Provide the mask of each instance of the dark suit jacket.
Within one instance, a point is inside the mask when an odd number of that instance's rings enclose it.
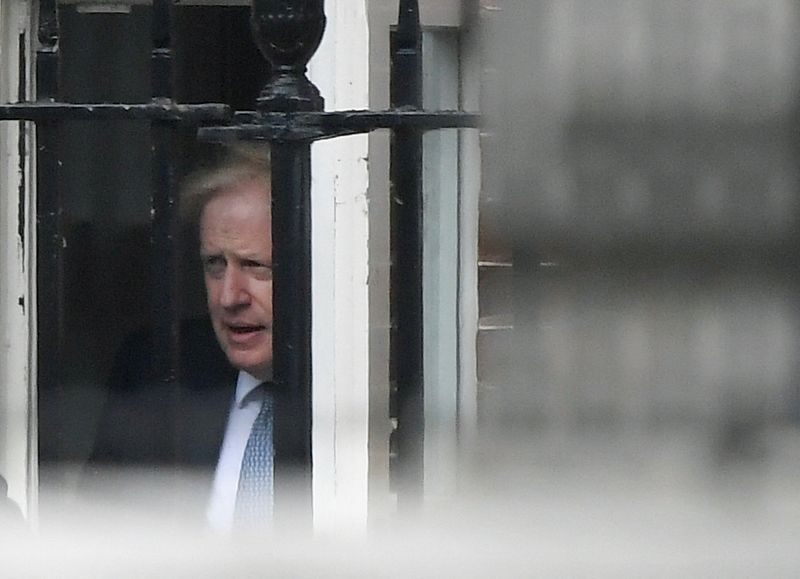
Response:
[[[169,472],[191,473],[198,484],[195,489],[200,508],[205,505],[224,436],[229,410],[233,399],[238,371],[231,367],[219,346],[208,319],[185,321],[181,328],[180,382],[168,384],[158,381],[152,374],[153,339],[148,331],[138,332],[128,338],[119,352],[109,379],[108,398],[98,427],[94,448],[88,464],[85,489],[91,491],[101,486],[114,487],[119,479],[106,476],[114,473],[113,467],[132,467],[169,479]],[[281,501],[285,504],[308,503],[310,499],[310,410],[301,404],[290,388],[274,386],[275,424],[274,428],[276,495],[290,497]],[[183,501],[180,485],[172,485],[171,489]]]
[[[229,365],[217,342],[208,319],[184,321],[181,328],[181,351],[179,381],[170,383],[158,380],[152,372],[153,344],[151,331],[145,330],[134,333],[125,340],[116,357],[108,382],[106,403],[98,425],[93,451],[87,466],[86,489],[96,491],[98,487],[114,485],[108,473],[115,473],[120,468],[133,468],[140,472],[164,475],[170,472],[190,472],[201,479],[201,485],[209,488],[226,427],[228,414],[235,390],[237,371]]]

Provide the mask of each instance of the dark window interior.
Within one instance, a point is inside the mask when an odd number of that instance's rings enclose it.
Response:
[[[105,383],[115,354],[125,337],[150,324],[151,267],[150,222],[151,194],[150,130],[148,123],[135,121],[73,121],[63,123],[60,136],[61,192],[63,201],[65,292],[65,361],[60,371],[62,388],[57,392],[39,392],[40,478],[46,501],[48,487],[62,491],[77,479],[74,467],[85,461],[90,451],[96,423],[105,398]],[[151,9],[147,6],[133,6],[128,13],[82,13],[73,6],[60,6],[61,98],[71,102],[147,102],[150,98]],[[248,7],[184,6],[173,8],[174,100],[186,103],[223,102],[239,110],[252,109],[269,68],[251,40]],[[182,319],[203,315],[205,298],[195,248],[190,240],[182,244],[181,275]],[[205,162],[214,152],[214,146],[197,143],[192,129],[176,130],[175,172],[178,178]]]

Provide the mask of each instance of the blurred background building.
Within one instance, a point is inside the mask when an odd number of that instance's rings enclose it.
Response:
[[[480,417],[488,427],[512,425],[536,433],[535,440],[597,434],[647,449],[651,435],[696,433],[695,443],[708,444],[707,461],[763,459],[768,432],[798,423],[797,315],[798,175],[795,130],[797,119],[797,8],[792,2],[560,1],[483,3],[484,40],[490,57],[483,84],[492,129],[483,139],[485,185],[481,209]]]

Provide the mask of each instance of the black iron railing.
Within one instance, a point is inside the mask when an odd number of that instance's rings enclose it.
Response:
[[[53,117],[39,121],[36,125],[37,156],[36,161],[36,211],[37,245],[36,267],[37,277],[37,378],[40,384],[47,384],[46,388],[57,402],[62,399],[60,372],[64,365],[64,340],[65,336],[64,309],[64,248],[62,214],[63,206],[59,186],[59,141],[60,123]],[[36,83],[39,102],[51,104],[58,98],[59,70],[57,0],[41,0],[39,8],[38,48],[36,58]],[[63,437],[61,420],[53,428],[59,437]],[[19,113],[29,112],[22,108]]]
[[[255,41],[272,66],[272,76],[257,99],[256,110],[234,113],[225,104],[176,104],[172,99],[170,0],[153,0],[152,102],[144,104],[78,104],[59,102],[58,12],[55,0],[40,0],[37,101],[0,106],[0,120],[29,120],[37,122],[38,323],[39,389],[57,390],[59,383],[58,364],[63,348],[63,239],[57,153],[59,122],[70,119],[134,119],[151,121],[154,174],[152,203],[153,321],[155,331],[154,374],[167,382],[176,382],[179,365],[179,329],[175,241],[177,225],[173,155],[175,125],[219,124],[198,129],[198,139],[217,142],[262,141],[271,144],[273,220],[274,381],[288,385],[293,395],[286,401],[295,411],[276,413],[276,516],[286,480],[282,473],[291,474],[292,494],[296,496],[299,484],[310,508],[311,484],[311,291],[310,148],[312,141],[381,129],[394,130],[392,172],[396,231],[392,232],[395,251],[392,294],[395,304],[397,343],[393,345],[397,383],[398,428],[396,446],[400,459],[400,487],[410,497],[421,489],[423,414],[422,302],[422,132],[438,128],[477,126],[478,115],[456,111],[422,111],[421,30],[417,0],[401,0],[392,61],[392,110],[323,112],[323,98],[306,76],[306,64],[317,49],[325,27],[324,0],[253,0],[252,21]],[[282,415],[296,417],[291,424],[281,422]]]

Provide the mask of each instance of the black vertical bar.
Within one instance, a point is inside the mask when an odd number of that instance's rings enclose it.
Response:
[[[391,174],[393,187],[392,208],[394,262],[392,270],[391,291],[395,301],[394,305],[396,342],[393,346],[394,372],[397,385],[397,402],[398,424],[396,434],[397,461],[395,482],[397,486],[399,501],[414,505],[422,497],[424,446],[423,317],[422,226],[422,131],[411,128],[401,128],[394,131]],[[391,94],[392,106],[422,108],[422,77],[421,30],[417,0],[401,0],[397,29],[394,36],[391,75]]]
[[[309,143],[279,143],[273,143],[271,150],[272,172],[273,306],[274,365],[273,376],[281,394],[276,400],[275,433],[275,520],[282,528],[288,525],[311,528],[311,477],[312,473],[311,424],[312,414],[311,399],[311,238],[310,197],[311,175]]]
[[[172,95],[172,70],[170,0],[154,0],[152,11],[152,26],[153,48],[151,56],[152,64],[152,94],[155,99],[170,99]]]
[[[311,430],[312,407],[311,300],[311,228],[310,209],[311,187],[310,142],[273,142],[271,149],[273,284],[273,379],[277,384],[274,442],[275,454],[274,519],[279,528],[298,527],[302,530],[310,529],[312,522],[312,463]],[[322,110],[324,103],[318,90],[305,75],[307,63],[319,45],[325,27],[324,0],[252,0],[251,20],[256,44],[272,65],[272,75],[257,100],[257,109],[261,114],[275,111]]]
[[[157,382],[164,387],[165,406],[176,419],[180,393],[178,387],[180,346],[177,256],[178,228],[179,228],[173,159],[174,130],[167,123],[154,121],[151,128],[153,181],[151,231],[153,357],[152,362],[153,374]],[[153,49],[151,54],[153,99],[159,101],[170,100],[172,95],[171,37],[170,0],[154,0],[152,18]],[[173,434],[172,447],[173,457],[177,459],[180,434],[179,421],[175,420],[176,428]]]
[[[55,450],[55,456],[47,456],[46,459],[58,459],[60,445],[56,442],[63,439],[63,426],[60,402],[63,398],[61,371],[64,366],[64,244],[62,217],[62,204],[59,175],[59,124],[56,120],[36,123],[36,197],[37,249],[36,263],[37,279],[37,386],[39,413],[42,434],[56,439],[47,441],[47,447]],[[39,4],[38,31],[39,46],[36,59],[37,101],[52,102],[59,97],[59,32],[56,0],[42,0]],[[40,438],[39,449],[43,448]]]

